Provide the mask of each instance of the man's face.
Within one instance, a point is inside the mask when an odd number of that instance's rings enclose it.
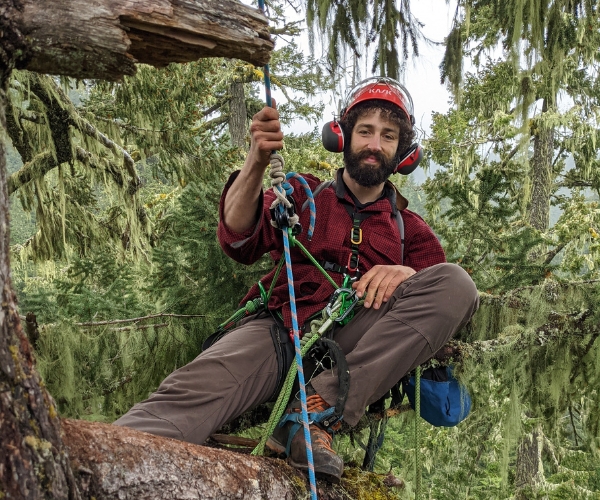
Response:
[[[346,153],[344,157],[345,167],[350,177],[360,185],[364,187],[374,187],[386,181],[396,168],[395,158],[399,140],[399,126],[380,116],[380,110],[373,110],[358,118],[351,135],[350,149]]]

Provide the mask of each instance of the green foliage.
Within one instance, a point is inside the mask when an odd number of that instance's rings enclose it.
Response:
[[[111,421],[150,393],[169,372],[193,359],[200,351],[201,343],[224,318],[229,316],[252,281],[265,271],[242,269],[223,255],[216,240],[216,215],[219,191],[214,183],[200,187],[190,183],[175,200],[173,208],[164,214],[157,228],[158,243],[151,264],[119,259],[118,252],[96,254],[90,258],[77,258],[63,268],[58,276],[52,267],[33,269],[29,266],[17,266],[17,287],[20,291],[21,311],[35,311],[40,324],[44,325],[38,349],[40,371],[64,416]],[[141,317],[153,312],[153,317],[136,321],[115,321],[120,319]],[[193,318],[172,317],[171,314],[198,315]]]
[[[536,129],[523,131],[519,123],[520,113],[515,105],[520,86],[517,73],[509,62],[490,62],[476,74],[467,75],[463,89],[460,109],[452,109],[446,115],[434,114],[431,139],[426,142],[428,159],[441,166],[423,187],[428,195],[427,210],[434,218],[432,224],[444,243],[449,260],[459,263],[470,272],[481,290],[504,290],[539,282],[551,273],[566,279],[594,279],[598,277],[595,263],[599,261],[597,228],[600,224],[598,204],[589,190],[583,192],[582,187],[593,187],[597,184],[595,172],[590,168],[597,160],[588,148],[597,134],[593,120],[584,127],[585,116],[597,113],[597,96],[587,95],[585,106],[573,106],[564,113],[548,112],[530,122],[530,127],[546,126],[554,129],[554,139],[549,146],[551,167],[546,183],[547,197],[540,195],[536,164],[541,162]],[[550,227],[540,230],[532,216],[533,203],[555,207],[559,214],[558,220]]]
[[[396,2],[388,0],[377,0],[373,2],[357,1],[335,2],[328,0],[306,0],[306,20],[312,30],[318,29],[327,46],[326,50],[331,74],[334,78],[344,75],[344,68],[350,66],[346,59],[354,60],[352,80],[360,79],[356,59],[365,56],[365,48],[374,48],[372,72],[398,79],[401,73],[402,65],[408,58],[411,52],[418,56],[418,42],[421,36],[419,22],[412,16],[408,2]],[[312,32],[311,40],[315,38]]]
[[[268,257],[253,266],[242,266],[229,259],[222,251],[216,239],[216,230],[218,222],[218,204],[222,183],[214,182],[202,184],[190,184],[181,193],[174,208],[161,220],[159,242],[153,252],[153,269],[150,277],[151,285],[148,291],[157,299],[161,310],[189,314],[206,314],[207,322],[215,327],[235,310],[239,302],[250,286],[256,282],[273,265]]]
[[[465,421],[452,428],[436,428],[420,420],[420,445],[418,452],[422,467],[422,497],[441,500],[463,498],[486,500],[515,498],[515,491],[523,498],[596,498],[600,497],[598,439],[598,376],[600,319],[598,283],[563,285],[548,280],[543,285],[516,290],[500,296],[481,295],[482,304],[471,323],[459,336],[464,345],[460,363],[456,365],[456,373],[469,389],[473,402],[472,412]],[[374,471],[383,474],[389,471],[404,480],[405,488],[397,492],[399,498],[415,498],[415,456],[414,411],[390,419],[386,427],[384,444],[377,457]],[[531,435],[535,430],[540,438],[542,482],[537,486],[520,490],[516,482],[522,437]],[[368,427],[358,435],[338,439],[336,447],[347,463],[362,463]]]
[[[11,245],[22,244],[35,233],[36,228],[35,219],[35,214],[27,212],[23,210],[16,195],[10,196],[10,203],[9,207],[10,213],[10,241]],[[21,169],[22,163],[18,154],[10,145],[7,149],[6,159],[7,165],[7,172],[9,175]]]
[[[135,403],[147,397],[170,372],[193,359],[199,351],[205,328],[203,320],[199,319],[184,321],[166,318],[162,321],[150,320],[124,326],[117,324],[83,328],[64,322],[44,327],[39,345],[38,368],[50,392],[56,398],[61,416],[89,419],[110,422],[125,412]]]

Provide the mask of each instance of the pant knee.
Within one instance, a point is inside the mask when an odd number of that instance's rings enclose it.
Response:
[[[474,282],[468,273],[461,266],[451,263],[445,263],[437,266],[436,274],[440,277],[439,287],[441,294],[440,307],[453,317],[463,317],[463,322],[468,320],[477,309],[479,305],[479,294]]]

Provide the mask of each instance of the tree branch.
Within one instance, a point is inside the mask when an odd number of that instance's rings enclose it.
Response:
[[[49,152],[45,152],[37,155],[30,161],[24,165],[16,172],[11,175],[8,179],[8,194],[10,195],[22,186],[35,179],[40,178],[59,165],[59,164],[53,154]]]
[[[167,317],[176,318],[203,318],[207,315],[186,315],[180,314],[160,313],[146,316],[128,319],[109,320],[105,321],[93,322],[89,322],[75,323],[75,325],[80,326],[98,326],[118,324],[137,322],[150,319]]]
[[[161,437],[120,426],[77,420],[63,419],[62,424],[62,435],[68,451],[82,497],[110,499],[127,498],[144,498],[148,500],[170,498],[237,498],[256,499],[267,498],[290,499],[306,495],[305,477],[281,460],[257,457]]]

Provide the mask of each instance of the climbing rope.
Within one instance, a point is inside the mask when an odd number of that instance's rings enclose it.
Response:
[[[290,306],[291,312],[296,364],[300,389],[302,419],[304,431],[306,450],[308,467],[311,490],[311,498],[317,500],[316,480],[315,476],[314,465],[306,399],[306,390],[303,367],[298,323],[292,269],[289,235],[290,228],[282,228],[284,244],[287,276],[290,299]]]
[[[276,195],[276,202],[270,207],[278,226],[282,231],[289,293],[296,362],[300,387],[302,421],[304,430],[305,441],[312,500],[317,500],[316,482],[310,434],[306,398],[306,390],[303,370],[299,331],[295,299],[290,246],[290,235],[298,222],[298,216],[294,213],[289,213],[292,205],[287,197],[291,195],[293,189],[289,183],[283,183],[283,158],[274,151],[271,157],[271,174],[273,191]],[[270,82],[270,71],[267,63],[264,68],[264,76],[267,107],[272,106]],[[264,0],[259,0],[259,6],[262,12],[265,13]]]
[[[289,370],[279,395],[275,403],[262,437],[258,444],[252,452],[253,455],[262,455],[268,438],[272,435],[286,408],[290,398],[298,368],[296,364],[292,364]],[[300,341],[301,347],[301,356],[305,356],[311,348],[333,324],[338,316],[342,305],[342,297],[338,298],[331,307],[323,309],[321,319],[313,319],[310,323],[310,330],[306,332]]]
[[[420,404],[420,390],[421,368],[419,365],[416,369],[415,378],[415,419],[414,423],[415,445],[415,500],[420,500],[421,494],[421,481],[422,477],[421,470],[420,439],[420,421],[421,417]]]

